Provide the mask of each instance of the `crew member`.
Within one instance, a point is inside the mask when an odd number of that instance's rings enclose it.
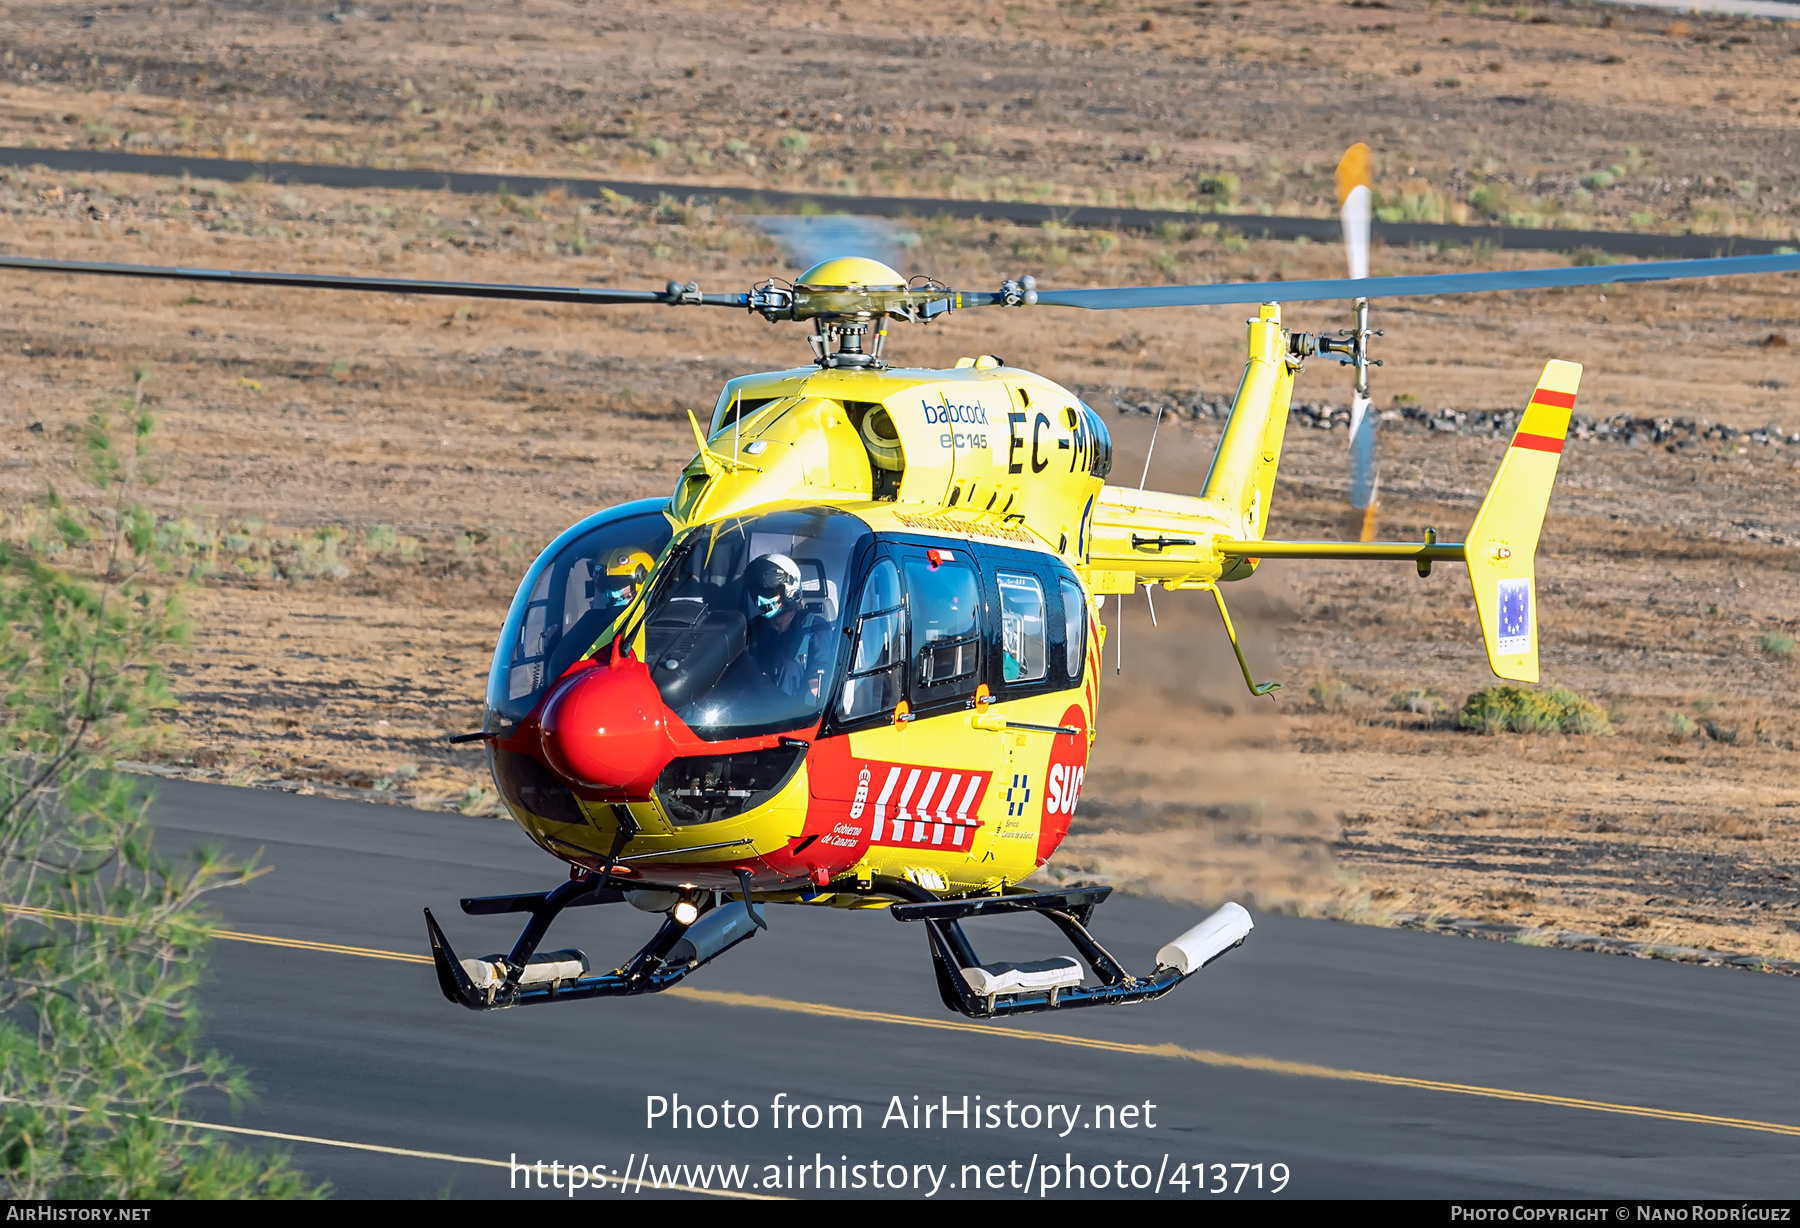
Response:
[[[622,609],[634,600],[640,587],[654,565],[654,560],[648,552],[640,548],[628,546],[608,552],[605,573],[607,577],[603,605],[614,610]]]
[[[767,680],[785,694],[818,700],[824,680],[824,671],[828,662],[830,625],[820,614],[802,608],[798,602],[803,578],[796,563],[783,553],[768,553],[753,560],[745,573],[749,656]]]

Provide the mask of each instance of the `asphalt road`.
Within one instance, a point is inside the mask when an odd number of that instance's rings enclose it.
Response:
[[[1167,222],[1185,226],[1206,221],[1253,238],[1340,242],[1338,219],[1221,214],[1114,207],[902,197],[855,196],[761,188],[722,188],[685,182],[658,183],[409,169],[232,160],[173,154],[139,154],[107,150],[0,147],[0,164],[89,173],[126,173],[239,182],[250,180],[340,188],[450,191],[459,194],[492,195],[503,189],[526,195],[557,190],[582,198],[601,199],[610,194],[650,203],[665,195],[684,200],[732,200],[760,211],[809,212],[813,209],[875,217],[985,219],[1036,225],[1047,221],[1078,228],[1147,231]],[[1785,242],[1733,236],[1685,235],[1375,221],[1373,239],[1390,244],[1484,244],[1514,250],[1574,252],[1590,249],[1637,258],[1696,258],[1774,253],[1792,246]]]
[[[195,1103],[194,1118],[315,1140],[283,1142],[303,1168],[347,1196],[570,1197],[566,1189],[523,1190],[505,1161],[598,1167],[652,1177],[628,1197],[649,1197],[664,1164],[747,1164],[746,1192],[815,1196],[816,1173],[788,1170],[821,1156],[846,1180],[861,1163],[867,1197],[973,1196],[1040,1197],[1049,1165],[1062,1181],[1079,1165],[1090,1196],[1161,1176],[1161,1197],[1201,1198],[1190,1165],[1204,1162],[1208,1192],[1222,1180],[1241,1196],[1582,1197],[1780,1197],[1800,1194],[1800,1053],[1792,1043],[1800,982],[1790,978],[1264,915],[1248,942],[1158,1003],[980,1026],[947,1013],[936,998],[922,933],[881,913],[771,908],[770,928],[665,996],[471,1014],[442,1000],[428,962],[420,908],[431,905],[465,956],[506,948],[519,919],[462,917],[458,896],[552,886],[561,874],[508,823],[219,786],[160,782],[159,841],[167,853],[205,842],[259,858],[273,869],[251,886],[214,896],[228,931],[315,945],[279,946],[232,937],[214,944],[204,1002],[210,1041],[248,1067],[261,1099],[236,1117],[221,1103]],[[1119,898],[1101,907],[1095,931],[1128,965],[1148,970],[1156,947],[1201,916],[1197,908]],[[607,965],[636,949],[656,919],[619,905],[566,912],[547,945],[578,945]],[[1051,927],[1024,918],[970,923],[985,958],[1062,954]],[[754,1128],[648,1125],[650,1096],[688,1105],[756,1105]],[[1013,1113],[1013,1128],[911,1127],[912,1106],[963,1099]],[[861,1105],[860,1126],[776,1127],[776,1099],[788,1105]],[[616,1183],[576,1196],[620,1198]]]

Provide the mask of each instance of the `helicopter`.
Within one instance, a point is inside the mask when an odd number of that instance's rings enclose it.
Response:
[[[721,295],[675,280],[661,290],[539,286],[152,266],[0,256],[0,269],[614,306],[723,307],[812,326],[809,363],[727,380],[704,425],[690,413],[696,449],[669,498],[634,501],[587,515],[550,542],[525,573],[497,638],[480,730],[451,739],[484,744],[498,792],[522,832],[569,872],[549,891],[461,899],[465,915],[526,914],[526,924],[507,953],[461,959],[429,908],[424,915],[439,988],[449,1002],[476,1010],[661,992],[768,926],[769,904],[880,910],[923,929],[943,1005],[974,1019],[1156,1000],[1244,941],[1254,926],[1244,907],[1229,902],[1160,948],[1149,974],[1132,974],[1089,930],[1109,885],[1023,886],[1057,849],[1080,802],[1097,718],[1104,601],[1149,587],[1210,592],[1250,693],[1268,696],[1278,684],[1253,679],[1223,594],[1269,559],[1330,559],[1465,565],[1490,668],[1501,679],[1538,681],[1535,551],[1580,385],[1582,366],[1555,358],[1546,363],[1464,541],[1278,541],[1265,538],[1295,379],[1309,360],[1335,360],[1356,370],[1369,508],[1373,508],[1373,421],[1368,399],[1370,299],[1800,271],[1800,254],[1398,277],[1367,277],[1368,191],[1343,193],[1346,238],[1363,233],[1352,279],[1057,290],[1020,276],[991,291],[964,291],[854,255],[823,260],[798,277]],[[940,370],[892,366],[884,353],[890,329],[972,309],[1108,309],[1247,304],[1245,369],[1202,490],[1184,495],[1109,484],[1113,447],[1102,417],[1061,384],[984,354]],[[622,903],[664,918],[648,942],[619,967],[599,970],[580,949],[539,950],[564,909]],[[1063,934],[1079,958],[983,962],[961,923],[1020,912],[1042,915]],[[1353,327],[1329,334],[1288,329],[1283,303],[1352,302]]]

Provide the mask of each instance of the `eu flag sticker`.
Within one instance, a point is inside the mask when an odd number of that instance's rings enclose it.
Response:
[[[1498,580],[1497,585],[1498,629],[1495,652],[1500,655],[1529,653],[1531,644],[1531,611],[1532,581],[1528,578]]]

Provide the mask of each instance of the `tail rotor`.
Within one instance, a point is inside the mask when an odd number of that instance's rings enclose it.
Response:
[[[1372,412],[1368,373],[1371,363],[1368,352],[1369,330],[1369,304],[1366,298],[1355,299],[1355,329],[1338,351],[1343,356],[1341,360],[1354,367],[1355,378],[1350,425],[1350,468],[1349,499],[1352,507],[1362,512],[1361,541],[1374,541],[1378,528],[1379,472],[1377,454],[1378,416]],[[1369,146],[1360,142],[1347,149],[1335,172],[1342,230],[1351,279],[1368,278],[1372,215],[1372,196]]]

